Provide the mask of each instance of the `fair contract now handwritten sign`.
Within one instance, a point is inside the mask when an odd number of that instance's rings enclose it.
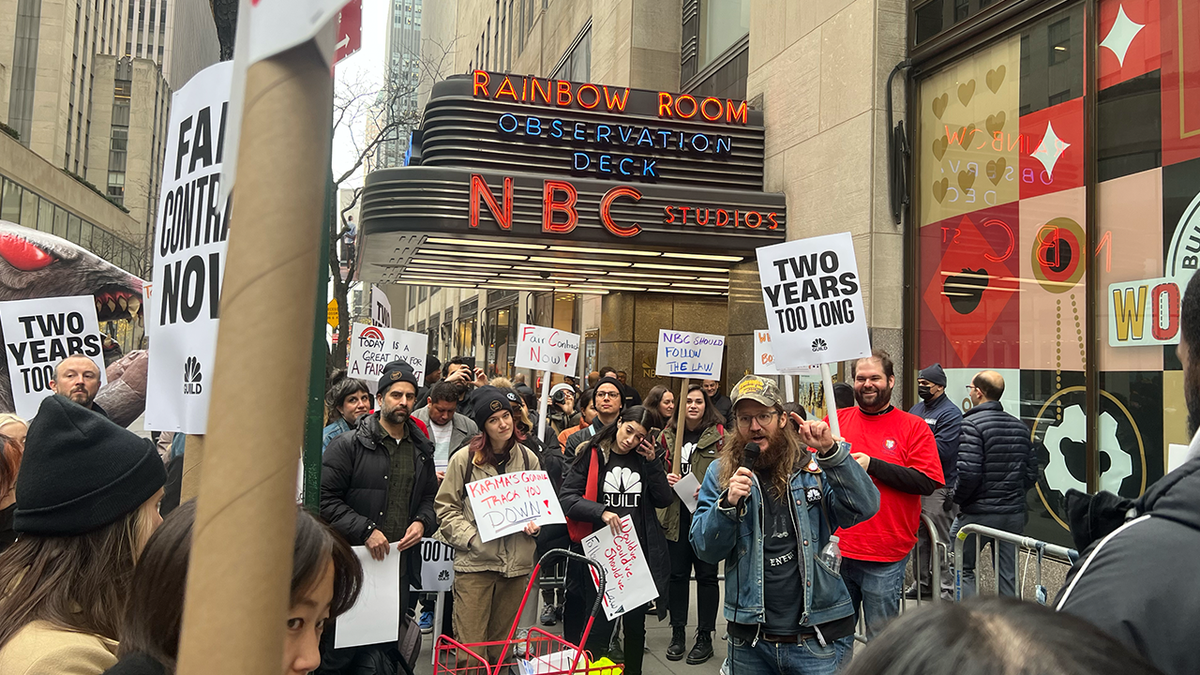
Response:
[[[485,478],[466,484],[470,501],[481,541],[486,542],[521,531],[529,521],[541,526],[548,524],[565,524],[566,520],[548,475],[545,471],[522,471]]]
[[[722,366],[725,340],[724,336],[664,329],[660,329],[660,333],[656,356],[656,375],[667,377],[683,377],[719,380]]]
[[[568,376],[576,375],[580,339],[579,335],[557,329],[523,324],[519,325],[519,342],[515,359],[515,367],[547,371]]]

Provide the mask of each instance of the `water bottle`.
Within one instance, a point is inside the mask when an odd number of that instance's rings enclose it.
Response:
[[[835,573],[840,573],[840,568],[842,560],[842,556],[838,543],[840,538],[835,535],[831,535],[827,543],[822,549],[819,554],[819,558],[829,569]]]

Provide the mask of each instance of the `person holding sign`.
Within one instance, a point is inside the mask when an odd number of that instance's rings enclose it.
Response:
[[[923,419],[894,407],[891,398],[894,385],[893,365],[887,352],[875,350],[871,356],[853,361],[851,369],[857,407],[837,410],[841,432],[856,448],[853,458],[870,475],[879,491],[880,512],[869,520],[843,533],[840,544],[844,558],[842,574],[856,610],[863,613],[868,640],[879,633],[890,619],[898,615],[908,556],[916,544],[921,512],[921,497],[931,495],[944,484],[941,461],[933,434]]]
[[[632,406],[581,446],[564,478],[560,500],[567,517],[572,549],[582,554],[580,542],[598,528],[606,527],[620,535],[622,517],[630,515],[660,596],[665,597],[670,573],[666,539],[654,509],[668,507],[675,498],[662,462],[657,456],[648,435],[658,415],[642,406]],[[578,645],[597,591],[587,566],[572,559],[568,564],[564,638]],[[629,610],[623,615],[625,675],[641,675],[645,638],[645,618],[647,604]],[[597,658],[607,653],[615,623],[600,615],[593,626],[586,647]],[[658,602],[658,617],[661,621],[666,615],[665,602]]]
[[[695,644],[687,657],[688,664],[695,665],[706,661],[713,656],[712,640],[719,603],[718,566],[697,557],[688,537],[693,511],[676,496],[671,505],[657,512],[667,539],[671,562],[669,603],[672,638],[666,654],[669,660],[677,661],[684,657],[692,569],[695,570],[698,613],[698,626]],[[674,487],[686,476],[692,477],[697,490],[709,467],[716,459],[723,446],[725,432],[724,419],[712,403],[706,388],[699,384],[690,384],[686,396],[683,438],[679,468],[668,475],[668,482]],[[660,454],[669,462],[676,442],[676,421],[673,416],[659,439]]]
[[[453,623],[456,639],[465,644],[505,640],[515,619],[534,564],[535,540],[540,528],[530,520],[521,530],[483,542],[468,491],[470,483],[520,471],[538,471],[542,468],[534,453],[519,442],[522,438],[513,415],[513,403],[501,389],[488,385],[476,389],[473,394],[475,423],[482,430],[465,447],[453,453],[437,496],[438,538],[455,548],[453,595]],[[502,647],[492,646],[487,651],[488,663],[495,664],[502,656]]]
[[[851,459],[849,443],[835,439],[826,423],[793,418],[801,433],[791,431],[777,383],[763,377],[747,375],[732,389],[734,430],[706,475],[689,535],[698,557],[712,564],[725,560],[725,608],[729,638],[727,671],[732,675],[770,674],[785,675],[835,674],[852,645],[855,623],[849,592],[834,568],[818,559],[839,527],[848,527],[872,517],[878,508],[878,493],[863,468]]]

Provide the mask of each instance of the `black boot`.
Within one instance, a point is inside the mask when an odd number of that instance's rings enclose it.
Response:
[[[668,647],[666,654],[667,658],[672,661],[678,661],[683,659],[686,647],[686,627],[672,627],[672,639]]]
[[[697,634],[694,646],[687,656],[687,663],[690,665],[696,665],[704,663],[713,656],[713,648],[711,634],[709,631],[699,630]]]

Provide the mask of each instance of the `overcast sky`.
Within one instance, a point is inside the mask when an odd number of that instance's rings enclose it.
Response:
[[[335,70],[336,86],[344,88],[353,83],[355,87],[367,84],[376,90],[382,85],[385,61],[384,51],[386,30],[390,23],[388,19],[389,0],[363,0],[362,49],[339,63]],[[365,123],[360,121],[352,130],[344,127],[335,130],[332,159],[333,173],[337,176],[345,172],[355,162],[356,156],[353,144],[348,135],[352,131],[361,144],[365,131]],[[341,186],[345,188],[363,185],[363,175],[360,171]]]

